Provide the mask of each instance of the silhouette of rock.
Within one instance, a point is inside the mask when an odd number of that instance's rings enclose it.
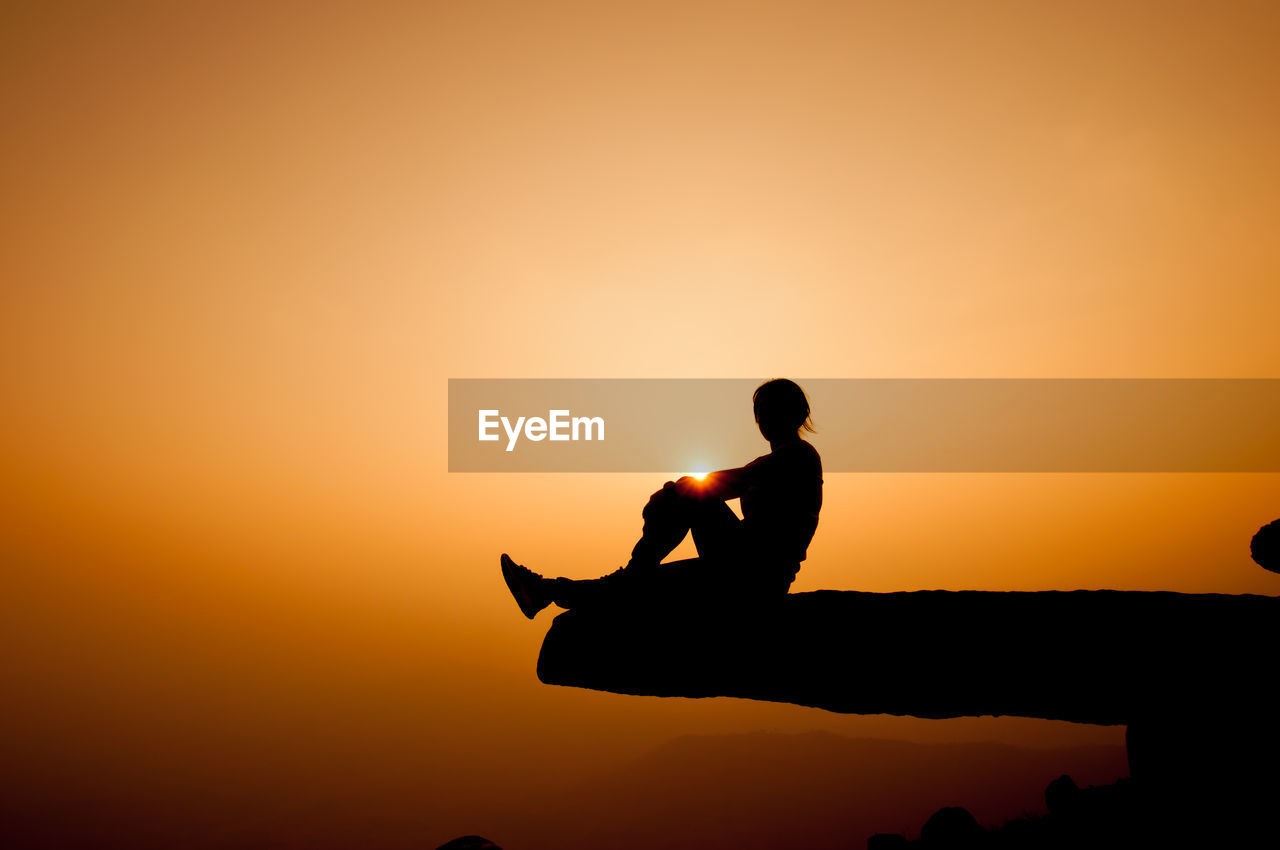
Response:
[[[1202,837],[1179,831],[1193,820],[1183,818],[1170,830],[1164,813],[1145,811],[1132,791],[1132,782],[1126,778],[1109,785],[1080,788],[1066,775],[1051,782],[1044,795],[1051,800],[1065,794],[1067,806],[1050,804],[1050,814],[1019,817],[989,831],[982,830],[962,809],[943,809],[923,827],[921,841],[897,846],[930,847],[990,847],[1005,850],[1056,848],[1089,848],[1093,850],[1125,850],[1139,847],[1220,846],[1211,841],[1195,841]]]
[[[470,835],[454,839],[436,849],[439,850],[501,850],[501,848],[487,839],[474,835]]]
[[[960,807],[947,807],[939,810],[928,819],[922,828],[920,843],[927,848],[976,848],[984,845],[988,837],[987,833],[968,810]]]
[[[1072,778],[1067,775],[1062,775],[1050,783],[1045,790],[1045,802],[1050,814],[1069,816],[1075,812],[1080,803],[1081,791]]]
[[[879,833],[869,837],[866,844],[867,850],[904,850],[909,847],[909,841],[904,835],[888,833]]]
[[[1151,717],[1235,714],[1269,705],[1270,678],[1259,674],[1256,652],[1273,645],[1280,599],[1264,596],[1107,591],[1056,592],[918,591],[886,594],[832,591],[791,594],[769,607],[734,610],[618,606],[571,610],[556,617],[542,645],[537,674],[546,683],[641,695],[696,697],[730,696],[796,703],[840,712],[921,716],[1010,715],[1119,725]]]
[[[1278,836],[1266,817],[1280,793],[1280,730],[1273,718],[1272,678],[1267,661],[1280,617],[1280,599],[1267,596],[1106,591],[1055,592],[922,591],[885,594],[825,591],[789,595],[770,606],[731,610],[623,605],[568,611],[555,619],[542,645],[537,670],[542,682],[630,694],[691,697],[729,696],[787,702],[840,712],[938,717],[1009,715],[1101,724],[1124,724],[1131,772],[1144,819],[1138,833],[1163,843],[1193,837],[1209,846],[1223,837]]]
[[[1280,572],[1280,518],[1261,527],[1251,540],[1251,557],[1263,568],[1273,572]]]

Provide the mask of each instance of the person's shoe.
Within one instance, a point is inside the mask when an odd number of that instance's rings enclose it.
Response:
[[[531,620],[543,609],[549,605],[551,601],[542,590],[543,578],[525,567],[514,562],[505,552],[501,557],[502,574],[509,589],[523,614]]]

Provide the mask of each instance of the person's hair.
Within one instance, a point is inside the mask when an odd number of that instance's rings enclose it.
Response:
[[[811,417],[810,405],[806,395],[800,386],[791,380],[779,378],[767,381],[759,386],[753,394],[753,404],[756,421],[760,423],[762,410],[767,411],[778,424],[798,432],[801,428],[812,433],[816,433]]]

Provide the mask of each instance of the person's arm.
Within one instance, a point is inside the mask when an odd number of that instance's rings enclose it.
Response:
[[[743,467],[712,472],[701,479],[686,476],[678,480],[677,485],[686,493],[719,500],[728,500],[739,498],[747,488],[748,483],[754,471],[751,464]]]

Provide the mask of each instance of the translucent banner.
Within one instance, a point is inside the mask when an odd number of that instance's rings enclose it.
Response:
[[[808,394],[817,433],[805,436],[820,450],[826,472],[1280,472],[1280,379],[811,379],[795,378]],[[770,450],[753,422],[752,392],[764,379],[450,379],[449,384],[449,468],[450,472],[694,472],[738,466]]]

